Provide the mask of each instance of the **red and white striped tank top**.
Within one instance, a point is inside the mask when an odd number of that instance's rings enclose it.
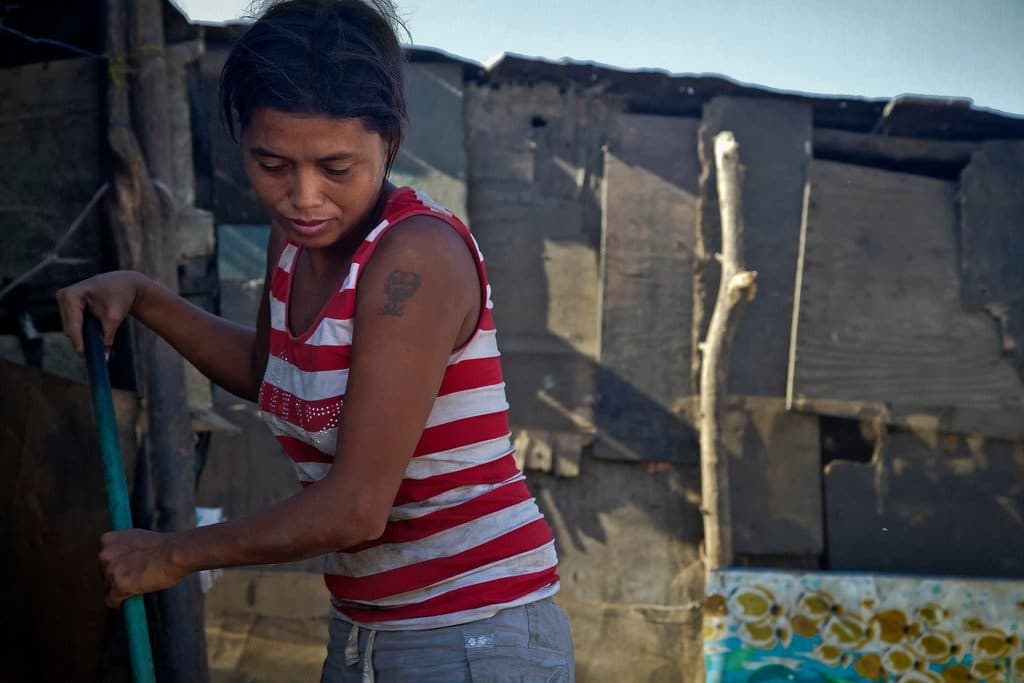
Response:
[[[306,333],[293,337],[288,328],[288,299],[298,247],[290,242],[283,249],[270,285],[271,332],[268,364],[260,390],[259,405],[268,425],[294,463],[300,482],[305,486],[326,476],[333,462],[350,363],[358,280],[383,234],[411,215],[429,215],[444,221],[459,233],[476,259],[484,303],[477,329],[468,343],[452,352],[437,396],[394,502],[382,537],[327,555],[324,580],[332,595],[333,614],[361,626],[389,630],[438,628],[490,617],[499,610],[548,597],[558,591],[557,561],[552,534],[513,459],[506,398],[483,256],[467,227],[449,211],[412,187],[393,191],[380,222],[355,252],[349,274]]]

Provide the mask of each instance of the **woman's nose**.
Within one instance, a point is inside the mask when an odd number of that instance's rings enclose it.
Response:
[[[289,195],[292,205],[299,211],[316,208],[322,205],[323,201],[319,181],[314,174],[303,170],[297,170],[293,176]]]

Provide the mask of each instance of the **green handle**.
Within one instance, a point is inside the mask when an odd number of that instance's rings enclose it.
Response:
[[[93,315],[86,310],[83,322],[83,335],[88,375],[102,458],[109,514],[115,531],[133,528],[127,486],[120,448],[107,366],[101,325]],[[154,669],[144,603],[142,595],[135,595],[123,602],[122,607],[125,619],[133,678],[136,683],[153,683],[155,679]]]

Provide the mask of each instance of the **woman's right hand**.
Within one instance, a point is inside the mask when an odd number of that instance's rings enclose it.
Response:
[[[84,353],[82,330],[84,310],[88,310],[101,322],[105,349],[109,352],[117,329],[121,323],[132,311],[147,280],[143,275],[133,271],[115,271],[95,276],[59,290],[56,295],[60,310],[64,332],[69,338],[76,352],[80,354]]]

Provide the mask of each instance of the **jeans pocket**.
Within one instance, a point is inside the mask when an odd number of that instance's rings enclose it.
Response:
[[[570,667],[561,653],[543,648],[531,648],[519,646],[498,646],[491,648],[467,649],[467,657],[472,683],[570,683]]]

